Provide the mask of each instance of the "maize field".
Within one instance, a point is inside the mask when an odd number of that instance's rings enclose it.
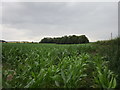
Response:
[[[96,49],[97,48],[90,44],[73,44],[69,45],[51,44],[44,44],[24,43],[26,44],[18,43],[5,43],[3,44],[2,45],[2,87],[5,88],[115,88],[117,84],[116,80],[117,76],[113,71],[109,69],[108,64],[109,66],[109,60],[106,59],[106,56],[103,56],[97,53]]]

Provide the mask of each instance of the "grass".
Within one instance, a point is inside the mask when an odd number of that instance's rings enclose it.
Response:
[[[111,56],[111,52],[115,51],[116,45],[113,50],[109,51],[108,51],[110,47],[108,46],[106,47],[103,42],[102,44],[97,42],[98,43],[82,44],[83,45],[77,44],[66,45],[54,44],[26,44],[28,43],[23,44],[15,43],[4,43],[2,46],[2,55],[3,73],[2,77],[3,77],[2,83],[4,88],[114,88],[119,85],[118,83],[119,81],[116,81],[116,77],[119,80],[118,78],[119,74],[117,70],[115,65],[111,66],[112,62],[114,64],[114,60],[118,61],[118,57],[116,52],[113,53],[114,57]]]

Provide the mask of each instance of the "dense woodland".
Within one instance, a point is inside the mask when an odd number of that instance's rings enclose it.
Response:
[[[78,44],[85,43],[89,43],[89,42],[88,38],[84,35],[79,36],[73,35],[71,36],[66,36],[54,38],[44,38],[39,42],[42,43],[50,43],[63,44]]]

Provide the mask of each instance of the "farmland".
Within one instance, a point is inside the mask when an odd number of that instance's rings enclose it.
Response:
[[[2,46],[2,66],[3,64],[2,71],[3,75],[2,76],[2,82],[3,88],[113,88],[118,87],[119,77],[118,79],[119,73],[119,67],[115,66],[119,63],[115,63],[120,60],[115,49],[119,47],[112,45],[112,48],[102,42],[97,42],[99,43],[79,44],[68,44],[70,45],[64,44],[44,44],[24,43],[3,43]]]

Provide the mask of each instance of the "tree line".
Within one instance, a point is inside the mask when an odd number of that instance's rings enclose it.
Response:
[[[0,40],[1,43],[8,43],[4,40]]]
[[[88,38],[84,35],[79,36],[73,35],[69,35],[71,36],[66,36],[54,38],[44,38],[39,42],[42,43],[50,43],[63,44],[76,44],[89,43],[89,42]]]

